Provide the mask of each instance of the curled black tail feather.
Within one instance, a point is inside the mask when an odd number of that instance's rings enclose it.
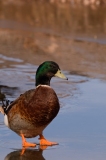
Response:
[[[2,101],[2,108],[4,109],[4,113],[6,113],[6,111],[7,107],[14,101],[11,101],[6,99]]]
[[[5,94],[1,92],[1,87],[0,89],[0,103],[1,101],[0,105],[1,104],[4,111],[4,113],[6,113],[8,109],[8,108],[13,101],[11,101],[7,99]]]

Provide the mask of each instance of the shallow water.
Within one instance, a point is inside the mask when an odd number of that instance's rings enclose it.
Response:
[[[78,159],[85,160],[83,159],[92,160],[90,159],[97,160],[101,159],[104,160],[106,156],[106,129],[105,124],[106,118],[105,113],[106,115],[106,102],[105,98],[106,92],[106,81],[94,78],[90,78],[86,76],[74,75],[70,74],[68,71],[64,71],[69,80],[67,81],[56,78],[52,79],[51,84],[58,96],[60,101],[61,107],[60,111],[58,115],[49,126],[45,129],[44,134],[46,138],[59,143],[57,146],[49,147],[42,151],[39,147],[39,145],[34,149],[27,149],[23,155],[20,155],[22,150],[21,142],[21,138],[5,126],[3,120],[3,115],[0,114],[0,160],[23,159],[27,160],[28,159],[37,159],[42,160],[46,159],[47,160],[51,159],[51,160],[55,159],[56,160],[60,159],[65,160],[70,160],[70,159],[74,160]],[[0,70],[0,84],[2,90],[10,100],[13,100],[25,91],[34,87],[35,81],[34,83],[35,74],[37,67],[31,64],[24,63],[16,59],[16,64],[13,64],[14,60],[12,57],[6,57],[4,58],[1,54],[1,61],[3,62],[2,67]],[[36,138],[28,139],[29,141],[38,143],[38,137]],[[6,61],[11,61],[11,63],[7,69]]]
[[[51,85],[58,95],[61,107],[59,114],[53,121],[44,131],[45,137],[49,140],[58,142],[59,145],[48,147],[42,151],[39,147],[39,145],[34,149],[28,148],[23,155],[21,155],[22,149],[21,138],[5,126],[3,120],[3,115],[0,114],[0,160],[31,160],[35,159],[44,160],[71,160],[92,160],[105,160],[106,156],[106,129],[105,125],[106,119],[106,58],[105,54],[106,52],[106,36],[105,38],[106,30],[106,7],[91,7],[71,6],[68,4],[53,4],[43,1],[33,1],[29,6],[28,2],[14,1],[14,2],[7,0],[6,2],[2,1],[0,3],[0,87],[2,92],[5,93],[8,99],[13,100],[19,96],[22,93],[30,89],[35,87],[35,73],[38,66],[37,65],[46,60],[52,60],[57,62],[64,71],[69,80],[67,81],[56,78],[52,78]],[[38,137],[27,140],[32,142],[39,143]]]

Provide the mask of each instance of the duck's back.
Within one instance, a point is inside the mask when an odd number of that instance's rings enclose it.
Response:
[[[15,129],[17,133],[17,130],[25,129],[26,130],[28,128],[35,129],[42,128],[44,129],[56,116],[60,108],[59,102],[56,94],[53,89],[49,86],[45,85],[39,85],[36,89],[30,90],[21,95],[16,101],[12,103],[9,110],[8,108],[7,114],[10,128],[15,131]],[[17,126],[16,130],[15,127],[15,126]],[[27,135],[26,137],[28,137]]]

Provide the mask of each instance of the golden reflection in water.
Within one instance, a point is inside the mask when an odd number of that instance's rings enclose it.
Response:
[[[21,155],[22,150],[20,150],[14,151],[10,153],[6,156],[4,160],[45,160],[42,154],[43,154],[43,150],[39,149],[40,150],[34,149],[26,149],[24,153],[24,154]]]

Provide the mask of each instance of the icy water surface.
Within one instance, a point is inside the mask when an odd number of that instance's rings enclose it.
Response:
[[[56,78],[52,79],[51,84],[58,96],[60,101],[61,107],[60,111],[58,115],[49,126],[45,129],[44,134],[46,138],[52,141],[55,141],[59,143],[57,146],[49,147],[42,151],[39,147],[39,145],[34,149],[28,148],[23,155],[20,155],[22,149],[21,138],[5,126],[3,120],[3,115],[0,114],[0,160],[35,160],[33,159],[42,160],[75,160],[79,159],[80,160],[92,160],[90,159],[97,160],[105,160],[106,154],[106,124],[105,126],[106,118],[106,82],[99,79],[92,79],[88,77],[79,75],[71,75],[69,71],[64,71],[69,80],[67,81]],[[0,61],[1,65],[0,74],[0,85],[1,89],[6,95],[10,100],[13,100],[25,91],[29,89],[34,88],[35,82],[34,80],[37,67],[31,64],[24,64],[24,62],[19,59],[12,59],[12,57],[8,57],[0,55]],[[32,142],[39,143],[38,138],[27,139]]]

